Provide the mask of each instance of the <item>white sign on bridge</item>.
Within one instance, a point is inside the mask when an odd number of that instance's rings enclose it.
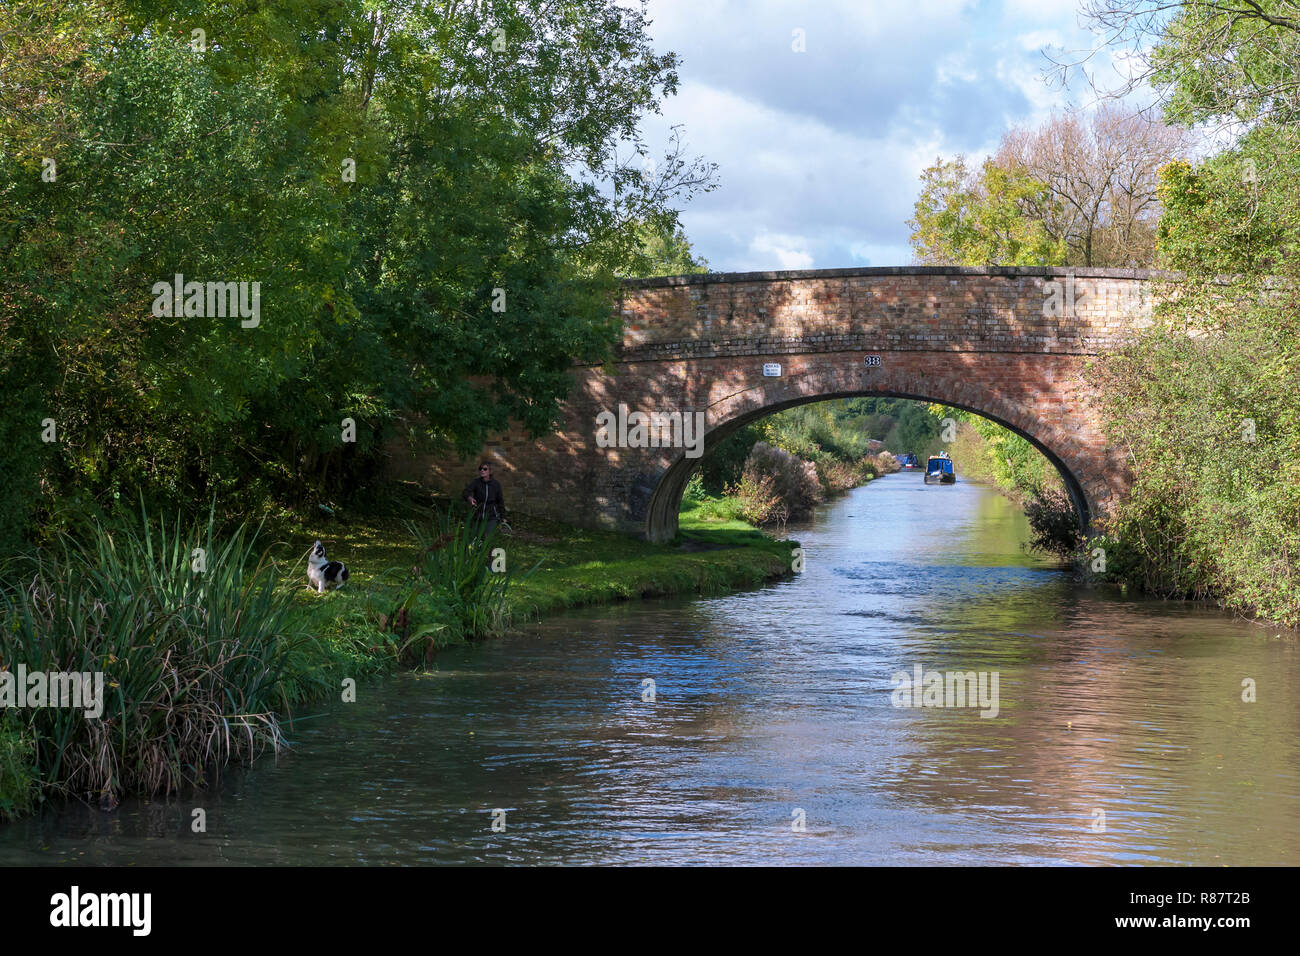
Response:
[[[763,366],[763,377],[780,377],[782,373],[782,367],[780,363],[765,363]]]

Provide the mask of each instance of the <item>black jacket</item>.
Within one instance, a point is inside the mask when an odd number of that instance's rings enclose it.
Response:
[[[498,480],[492,479],[486,482],[480,477],[476,477],[468,483],[462,493],[462,499],[468,503],[471,497],[475,498],[474,514],[476,518],[502,521],[506,519],[502,488]]]

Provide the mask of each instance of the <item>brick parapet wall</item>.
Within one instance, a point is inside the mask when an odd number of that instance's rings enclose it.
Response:
[[[1164,274],[1137,270],[948,270],[920,266],[912,270],[834,270],[833,274],[788,272],[784,273],[679,277],[676,281],[648,280],[624,285],[619,311],[625,328],[619,358],[628,361],[737,355],[787,354],[849,350],[995,351],[1091,354],[1116,347],[1149,321],[1151,293]]]

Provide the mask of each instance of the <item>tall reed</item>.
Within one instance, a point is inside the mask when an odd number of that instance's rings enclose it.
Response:
[[[33,764],[34,756],[33,742],[15,718],[6,712],[0,712],[0,822],[19,815],[30,809],[36,789],[36,778]]]
[[[508,593],[517,579],[509,568],[495,572],[492,565],[498,560],[508,561],[509,553],[493,554],[501,545],[500,528],[486,535],[480,533],[480,527],[446,511],[435,509],[427,523],[407,522],[407,527],[419,546],[420,557],[393,613],[382,618],[381,625],[403,637],[401,656],[427,659],[435,648],[459,641],[501,633],[508,622]],[[536,569],[536,565],[521,577],[525,578]],[[423,612],[424,620],[416,619]]]
[[[310,640],[286,590],[276,588],[278,573],[266,550],[259,548],[259,528],[244,523],[221,535],[212,514],[191,524],[154,522],[144,513],[138,527],[95,527],[81,538],[63,537],[49,547],[9,567],[0,588],[0,662],[9,669],[22,662],[29,671],[103,673],[103,714],[98,720],[71,708],[43,707],[19,711],[35,740],[35,764],[44,785],[77,794],[166,793],[203,781],[206,771],[284,744],[276,709],[288,710],[282,678],[286,656],[296,643]]]

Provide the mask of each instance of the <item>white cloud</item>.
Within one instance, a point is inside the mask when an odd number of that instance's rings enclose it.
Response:
[[[935,155],[920,163],[919,156],[894,141],[887,129],[872,137],[828,126],[815,117],[788,113],[700,83],[685,83],[674,106],[673,122],[685,121],[689,150],[720,162],[720,189],[699,197],[684,209],[682,218],[689,238],[716,270],[770,269],[779,254],[788,268],[849,265],[854,241],[906,248],[906,231],[899,242],[896,227],[910,216],[917,174]],[[669,120],[659,120],[659,133]]]
[[[764,232],[753,239],[750,244],[750,251],[760,256],[769,256],[782,270],[805,269],[812,267],[814,259],[808,248],[807,240],[802,237]]]
[[[875,266],[880,265],[904,265],[911,262],[913,255],[908,245],[884,245],[861,242],[854,242],[849,245],[849,252],[854,262],[845,265]]]
[[[1036,30],[1021,34],[1015,38],[1018,46],[1023,50],[1037,52],[1047,48],[1062,48],[1065,42],[1061,33],[1057,30],[1051,30]]]
[[[678,51],[681,57],[679,94],[663,103],[663,116],[648,116],[643,128],[650,144],[665,144],[670,126],[683,124],[689,151],[719,164],[719,189],[698,197],[682,211],[682,221],[696,250],[721,271],[901,264],[910,261],[906,220],[911,216],[920,172],[938,157],[962,152],[976,159],[992,151],[1009,124],[1036,123],[1069,105],[1067,92],[1044,83],[1042,46],[1082,48],[1092,39],[1076,26],[1076,0],[825,0],[814,5],[796,0],[649,0],[650,32],[658,49]],[[792,53],[789,36],[796,26],[807,31],[807,53]]]
[[[936,82],[941,85],[950,85],[958,83],[970,84],[978,80],[979,75],[969,62],[969,57],[967,51],[960,51],[944,56],[935,69]]]
[[[1076,26],[1081,5],[1080,0],[1003,0],[1002,10],[1004,20],[1020,21],[1027,23],[1041,23],[1046,22],[1059,24],[1072,28]]]

